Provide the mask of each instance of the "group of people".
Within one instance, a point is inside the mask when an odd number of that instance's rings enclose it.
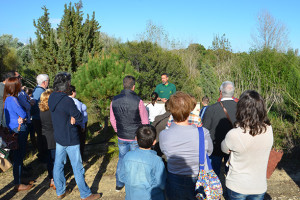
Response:
[[[267,189],[266,172],[268,158],[273,142],[273,134],[263,98],[255,90],[248,90],[242,93],[239,99],[234,97],[234,84],[229,81],[223,82],[219,89],[220,97],[214,105],[208,105],[209,99],[206,97],[202,99],[203,107],[198,115],[193,112],[197,103],[196,99],[192,95],[176,90],[176,86],[168,81],[169,75],[165,73],[161,75],[162,81],[151,95],[151,102],[147,107],[135,92],[135,78],[127,75],[123,80],[123,89],[120,94],[114,97],[110,105],[110,122],[118,136],[119,158],[116,171],[116,191],[120,191],[125,186],[126,199],[167,199],[172,200],[195,199],[195,185],[199,171],[199,129],[203,129],[205,154],[210,157],[204,161],[204,170],[208,171],[208,163],[211,163],[213,169],[219,177],[222,161],[226,164],[225,168],[227,192],[229,199],[263,199]],[[15,191],[31,190],[33,183],[22,184],[21,179],[24,167],[23,162],[26,151],[28,133],[32,128],[37,134],[37,144],[41,160],[46,153],[49,178],[49,186],[56,190],[58,199],[64,198],[69,192],[66,188],[66,182],[64,174],[64,166],[68,155],[80,193],[81,199],[99,199],[102,194],[93,194],[85,181],[84,176],[85,172],[82,162],[85,140],[87,120],[86,106],[76,98],[76,92],[75,87],[71,85],[71,75],[64,72],[56,74],[53,83],[53,89],[47,89],[49,84],[49,77],[45,74],[38,75],[37,79],[38,85],[34,90],[31,97],[21,90],[21,76],[16,72],[7,72],[0,86],[1,108],[1,124],[7,127],[11,133],[17,133],[19,148],[13,151],[13,170]]]
[[[37,76],[37,81],[38,85],[35,88],[31,97],[22,90],[21,77],[18,72],[6,72],[3,77],[3,81],[0,85],[1,108],[1,127],[7,127],[11,134],[17,134],[18,138],[18,148],[11,151],[13,164],[14,188],[16,192],[21,191],[30,190],[34,185],[32,180],[24,185],[21,178],[24,174],[24,169],[23,160],[26,153],[26,148],[29,131],[33,131],[32,138],[37,132],[37,141],[32,145],[36,144],[38,151],[39,161],[47,163],[49,182],[49,186],[56,190],[57,196],[60,199],[64,198],[70,191],[66,190],[66,182],[64,174],[64,166],[68,155],[80,193],[81,199],[90,200],[99,199],[102,194],[93,194],[85,181],[84,175],[85,171],[82,162],[86,133],[86,128],[88,117],[85,105],[76,98],[76,92],[75,87],[71,85],[71,75],[67,73],[58,73],[55,77],[53,83],[53,89],[47,89],[49,84],[49,76],[45,74],[41,74]],[[5,146],[4,141],[0,146]]]
[[[209,159],[205,159],[204,170],[208,171],[208,161],[212,166],[214,172],[220,177],[222,161],[225,165],[226,181],[226,195],[230,199],[252,199],[263,200],[267,187],[266,174],[268,159],[273,143],[273,134],[271,125],[267,115],[265,103],[260,94],[253,90],[244,91],[238,100],[234,95],[234,84],[229,81],[223,82],[219,89],[220,97],[215,104],[208,105],[209,99],[206,97],[202,99],[203,107],[199,115],[193,114],[197,101],[192,95],[176,90],[175,85],[168,83],[168,74],[162,74],[162,84],[158,85],[155,91],[151,96],[151,102],[147,107],[135,92],[135,78],[127,75],[123,80],[124,90],[112,100],[110,107],[110,121],[118,137],[119,157],[116,173],[116,191],[120,191],[125,185],[126,199],[166,199],[173,200],[196,199],[195,185],[198,177],[199,167],[199,128],[203,130],[205,147],[205,152]],[[165,103],[165,112],[159,113],[155,108],[162,111],[161,107],[154,107],[159,99]]]

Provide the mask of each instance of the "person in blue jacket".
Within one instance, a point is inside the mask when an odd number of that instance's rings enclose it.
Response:
[[[54,167],[53,172],[54,183],[56,187],[56,192],[59,199],[63,198],[69,193],[66,190],[66,180],[64,174],[64,165],[66,161],[67,154],[71,163],[75,178],[80,194],[81,199],[86,200],[92,200],[101,198],[100,194],[92,194],[90,189],[86,183],[84,177],[85,171],[82,162],[82,158],[80,152],[80,146],[79,133],[77,128],[75,122],[81,123],[83,119],[83,115],[81,113],[77,108],[73,100],[68,96],[67,92],[68,92],[71,80],[71,76],[69,73],[61,72],[56,75],[54,79],[53,88],[54,92],[50,96],[48,102],[49,108],[51,112],[51,116],[54,130],[54,137],[56,144],[56,150]]]
[[[165,198],[164,194],[165,184],[167,176],[164,164],[161,157],[157,156],[156,151],[150,149],[156,142],[156,132],[155,128],[151,125],[142,125],[137,129],[136,134],[137,142],[139,146],[136,150],[130,151],[126,154],[122,163],[122,168],[124,169],[120,175],[120,180],[125,183],[125,191],[126,193],[125,200],[135,200],[139,199],[148,200],[164,200]]]
[[[14,133],[18,135],[18,149],[13,150],[13,174],[14,178],[15,190],[20,191],[29,190],[34,186],[30,184],[26,185],[21,183],[21,176],[23,168],[23,160],[26,152],[26,148],[28,132],[27,127],[25,122],[27,118],[27,113],[20,104],[18,99],[18,95],[21,90],[21,85],[20,81],[18,77],[11,77],[5,82],[4,95],[3,99],[4,101],[4,112],[7,126],[9,130],[12,134]]]

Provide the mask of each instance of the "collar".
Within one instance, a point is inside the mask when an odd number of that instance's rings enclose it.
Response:
[[[222,98],[221,101],[232,100],[234,99],[232,98]]]

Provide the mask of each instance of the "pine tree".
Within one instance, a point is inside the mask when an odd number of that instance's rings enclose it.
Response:
[[[88,107],[92,108],[93,112],[97,114],[101,122],[109,115],[109,111],[110,103],[112,99],[115,95],[119,94],[123,88],[123,78],[127,75],[131,75],[137,78],[139,77],[139,74],[135,71],[133,67],[130,63],[120,59],[120,56],[114,53],[108,54],[102,54],[102,57],[97,56],[89,59],[88,63],[83,65],[79,67],[76,73],[74,73],[72,80],[72,84],[76,87],[78,98],[82,100]],[[136,92],[138,92],[138,85],[137,88]]]
[[[62,71],[75,72],[80,65],[87,62],[90,55],[93,56],[101,52],[101,46],[99,38],[99,31],[100,27],[98,22],[95,19],[95,14],[94,12],[91,20],[87,14],[87,18],[83,24],[82,2],[80,0],[79,3],[75,3],[75,7],[70,3],[69,5],[65,4],[64,14],[60,23],[57,29],[52,29],[49,20],[49,13],[47,8],[43,6],[44,14],[36,22],[34,19],[34,25],[36,29],[36,40],[34,41],[30,40],[30,45],[34,61],[33,64],[33,68],[37,73],[46,73],[50,75],[50,80],[57,72]]]

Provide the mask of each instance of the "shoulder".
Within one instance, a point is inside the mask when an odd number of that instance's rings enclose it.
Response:
[[[163,86],[163,84],[161,83],[157,85],[156,88],[159,88]]]
[[[171,83],[169,83],[170,85],[170,87],[176,87],[175,84]]]
[[[234,128],[229,131],[226,135],[226,139],[229,139],[234,140],[238,138],[237,135],[240,134],[245,133],[245,132],[242,128],[238,127],[236,128]]]

